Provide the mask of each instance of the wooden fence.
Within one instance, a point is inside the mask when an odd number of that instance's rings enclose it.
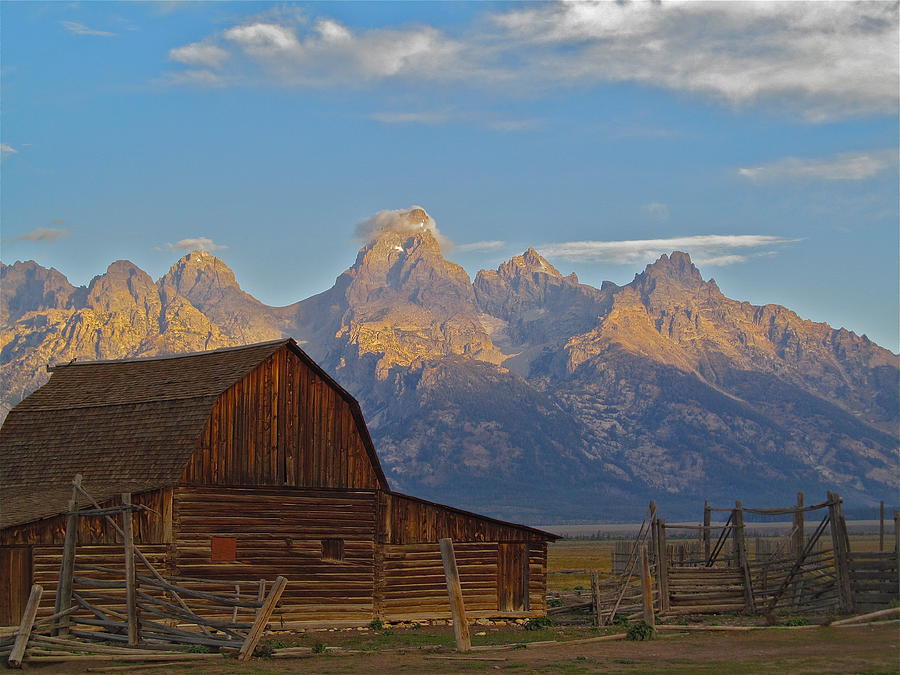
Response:
[[[871,611],[900,600],[898,557],[900,550],[900,518],[895,514],[895,550],[869,553],[851,551],[840,495],[829,492],[824,502],[806,506],[801,492],[794,506],[781,508],[746,508],[738,501],[733,508],[715,508],[705,503],[703,524],[669,524],[658,515],[655,503],[651,503],[636,540],[615,543],[612,581],[602,585],[594,574],[591,603],[597,624],[614,620],[616,615],[639,616],[644,613],[646,588],[652,588],[650,604],[656,614],[741,612],[750,614]],[[789,536],[769,539],[756,538],[753,547],[747,545],[745,514],[760,516],[792,516],[792,527]],[[647,547],[651,585],[639,572],[639,551]],[[820,519],[812,534],[807,535],[804,522],[808,514]],[[713,512],[728,512],[725,523],[712,523]],[[668,532],[688,533],[689,539],[668,541]],[[880,533],[880,548],[884,546],[883,524]]]

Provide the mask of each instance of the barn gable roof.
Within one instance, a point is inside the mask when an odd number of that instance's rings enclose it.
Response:
[[[95,497],[101,501],[123,492],[139,492],[177,485],[218,396],[284,346],[299,356],[349,402],[379,480],[388,488],[357,402],[289,338],[259,344],[167,357],[77,363],[55,366],[50,381],[21,402],[9,414],[0,432],[0,528],[52,516],[65,510],[73,475],[81,472]]]

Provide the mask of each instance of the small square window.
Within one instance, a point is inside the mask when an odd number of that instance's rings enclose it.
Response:
[[[210,542],[211,556],[211,562],[234,562],[236,558],[236,539],[229,537],[213,537]]]
[[[344,539],[322,539],[322,560],[341,561],[344,559]]]

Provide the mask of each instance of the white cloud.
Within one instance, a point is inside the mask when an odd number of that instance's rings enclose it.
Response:
[[[227,82],[225,78],[209,69],[190,69],[181,71],[166,73],[155,81],[162,85],[183,85],[210,88],[224,87]]]
[[[897,107],[898,51],[898,9],[895,2],[711,2],[678,0],[666,2],[562,2],[513,10],[493,17],[503,36],[527,47],[525,69],[574,83],[627,81],[713,96],[736,105],[766,98],[788,98],[811,119],[818,120],[845,114],[894,111]]]
[[[497,250],[506,246],[506,242],[499,240],[490,240],[488,241],[481,241],[468,243],[455,246],[455,250],[459,252],[480,252]]]
[[[67,30],[75,34],[82,35],[102,36],[107,37],[116,35],[116,33],[102,30],[94,29],[78,22],[68,21],[60,21],[61,25]]]
[[[387,232],[412,233],[423,231],[429,231],[443,243],[445,242],[437,227],[436,222],[421,206],[414,205],[406,209],[388,210],[381,210],[357,224],[355,228],[355,234],[358,239],[365,241],[370,241]]]
[[[165,243],[164,248],[171,251],[187,251],[202,250],[209,251],[225,249],[228,246],[215,243],[212,239],[203,236],[183,239],[174,243]]]
[[[220,47],[212,44],[197,42],[169,50],[169,59],[191,66],[197,66],[215,68],[221,65],[229,56],[228,52]]]
[[[453,119],[453,115],[443,112],[380,112],[369,115],[370,119],[386,124],[408,124],[437,125],[443,124]]]
[[[63,237],[69,232],[64,229],[39,227],[29,232],[15,238],[19,241],[53,242]]]
[[[835,181],[856,181],[868,179],[897,163],[897,152],[893,150],[866,152],[850,152],[842,153],[826,158],[810,159],[787,157],[765,165],[738,169],[738,174],[751,180],[760,182],[765,181],[799,179]]]
[[[660,221],[666,221],[669,217],[669,210],[667,204],[658,202],[651,202],[641,206],[641,210],[653,218]]]
[[[676,250],[683,250],[692,254],[698,263],[721,266],[745,261],[749,255],[734,252],[795,242],[800,240],[770,235],[694,235],[681,237],[639,240],[597,241],[579,241],[548,244],[538,248],[543,255],[573,262],[607,262],[619,264],[640,263],[656,259],[661,255]]]
[[[18,154],[18,150],[9,145],[5,143],[0,143],[0,158],[4,158],[9,156],[13,154]]]
[[[425,25],[353,30],[328,17],[311,23],[284,15],[267,15],[227,29],[202,43],[219,42],[234,53],[231,83],[256,83],[261,79],[284,86],[359,86],[397,78],[439,86],[449,84],[533,92],[536,88],[593,87],[610,83],[629,82],[712,97],[736,106],[760,101],[784,103],[814,121],[856,114],[891,113],[897,110],[898,50],[898,4],[890,2],[718,2],[672,0],[661,2],[564,2],[532,4],[486,14],[469,26],[450,33]]]

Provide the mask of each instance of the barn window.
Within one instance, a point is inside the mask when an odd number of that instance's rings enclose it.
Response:
[[[344,559],[344,539],[322,539],[322,560],[341,561]]]
[[[211,552],[211,562],[234,562],[236,558],[236,539],[231,537],[213,537],[210,544]]]

